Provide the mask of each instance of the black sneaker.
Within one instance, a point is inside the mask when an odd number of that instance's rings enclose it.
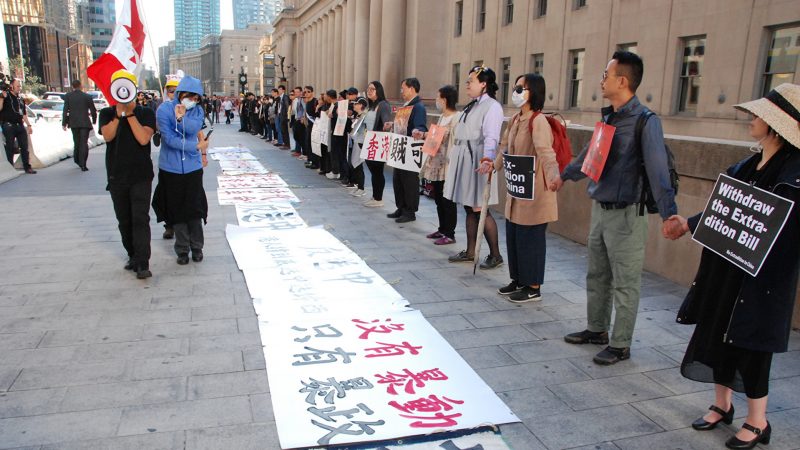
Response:
[[[175,238],[174,237],[174,231],[172,227],[165,227],[165,229],[162,235],[162,238],[167,240]]]
[[[573,344],[586,344],[588,343],[602,345],[607,345],[609,341],[607,332],[592,332],[588,330],[569,334],[564,337],[565,342]]]
[[[495,257],[490,255],[488,255],[484,261],[479,265],[480,269],[485,270],[493,269],[498,267],[502,265],[504,261],[503,260],[502,256],[499,255]]]
[[[180,265],[187,265],[189,262],[189,257],[188,253],[178,254],[177,263]]]
[[[618,348],[608,346],[596,355],[593,359],[594,362],[601,365],[612,365],[616,363],[630,358],[630,347]]]
[[[203,259],[203,254],[202,250],[192,250],[192,255],[191,257],[192,261],[197,262],[201,262]]]
[[[452,263],[463,262],[472,262],[474,258],[474,256],[472,256],[468,255],[466,250],[463,250],[458,253],[449,257],[448,261]]]
[[[125,265],[124,268],[124,270],[131,270],[131,271],[135,270],[136,265],[135,264],[134,260],[131,258],[129,258],[129,259]]]
[[[517,285],[517,282],[512,280],[509,284],[498,289],[498,293],[505,296],[510,295],[519,291],[523,288],[522,287]]]
[[[541,296],[539,288],[533,288],[529,286],[523,286],[519,291],[514,293],[509,296],[509,301],[513,303],[524,303],[541,301]]]
[[[146,268],[139,268],[136,273],[136,278],[139,279],[145,279],[153,276],[150,270]]]
[[[395,220],[396,223],[405,223],[415,221],[416,219],[415,215],[402,215],[402,216],[396,219]]]
[[[387,218],[393,219],[397,219],[401,217],[402,215],[402,211],[399,209],[398,208],[395,212],[388,214],[387,213]]]

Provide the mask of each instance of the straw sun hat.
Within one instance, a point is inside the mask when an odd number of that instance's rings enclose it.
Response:
[[[785,83],[778,86],[763,98],[740,104],[734,105],[734,108],[750,113],[760,118],[765,122],[777,133],[796,148],[800,148],[800,85]]]

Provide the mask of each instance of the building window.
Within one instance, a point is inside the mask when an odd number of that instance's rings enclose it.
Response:
[[[576,10],[587,6],[587,0],[574,0],[573,9],[577,9]]]
[[[457,37],[462,35],[463,15],[463,1],[456,2],[455,19],[455,36]]]
[[[584,49],[570,51],[570,68],[569,75],[570,79],[569,90],[569,108],[575,108],[579,107],[579,103],[581,96],[582,81],[583,75],[585,50]]]
[[[678,112],[695,112],[696,110],[699,97],[699,91],[702,79],[702,70],[706,39],[704,35],[700,37],[686,38],[682,40],[683,44],[683,48],[681,70],[679,78],[679,93]]]
[[[508,104],[509,96],[510,74],[510,67],[511,65],[510,58],[503,58],[500,60],[501,76],[501,104]]]
[[[800,58],[800,26],[793,27],[774,30],[771,37],[770,46],[767,55],[763,78],[762,91],[762,96],[764,96],[771,90],[783,83],[794,83],[795,76]]]
[[[532,54],[530,61],[530,72],[541,75],[543,74],[543,61],[544,53],[539,53],[537,54]]]
[[[619,44],[616,48],[620,51],[625,51],[633,53],[638,54],[638,47],[637,43],[633,43]]]
[[[537,0],[534,12],[534,18],[540,18],[546,16],[547,10],[547,0]]]
[[[461,80],[460,74],[461,68],[460,64],[453,64],[452,69],[452,79],[453,85],[456,89],[457,93],[457,97],[460,92],[460,78]]]
[[[477,31],[479,32],[485,30],[486,18],[486,0],[477,0]]]
[[[504,15],[504,25],[512,24],[513,20],[514,7],[513,0],[505,0]]]

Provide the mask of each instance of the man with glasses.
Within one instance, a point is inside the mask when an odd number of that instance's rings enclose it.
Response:
[[[565,341],[572,344],[599,344],[608,346],[594,357],[594,363],[608,365],[630,358],[630,348],[640,299],[641,277],[647,233],[647,217],[640,214],[640,208],[643,178],[647,177],[661,217],[665,220],[677,213],[667,160],[660,119],[656,116],[647,118],[648,109],[640,103],[635,93],[643,78],[643,63],[639,56],[631,52],[617,51],[607,66],[600,85],[603,96],[611,105],[601,110],[603,123],[615,126],[613,139],[607,160],[598,181],[589,180],[587,192],[592,199],[591,221],[587,247],[589,252],[586,280],[587,290],[587,330],[566,335]],[[588,150],[588,144],[552,184],[557,191],[565,180],[578,181],[586,176],[581,169]],[[609,340],[609,330],[612,308],[616,310],[613,332]],[[636,134],[639,120],[645,120],[637,141]]]

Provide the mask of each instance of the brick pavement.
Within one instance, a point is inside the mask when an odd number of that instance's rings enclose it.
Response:
[[[215,199],[217,163],[212,161],[205,179],[210,209],[203,263],[177,266],[169,241],[161,240],[161,226],[152,222],[153,278],[141,282],[121,268],[125,261],[104,179],[102,147],[91,152],[88,173],[82,173],[68,161],[0,185],[0,395],[0,448],[53,449],[216,449],[279,448],[256,319],[245,284],[224,237],[225,223],[236,223],[233,207],[219,207]],[[393,207],[390,181],[384,210],[365,209],[334,182],[306,169],[286,153],[223,124],[217,127],[214,145],[241,142],[289,183],[303,203],[296,209],[310,225],[323,225],[353,249],[427,317],[523,421],[500,428],[514,449],[592,448],[601,449],[719,448],[735,428],[726,426],[701,434],[687,427],[712,401],[710,386],[683,380],[677,369],[692,329],[673,322],[685,288],[646,272],[632,359],[611,367],[596,367],[590,359],[600,348],[565,345],[562,335],[584,327],[585,309],[584,277],[586,252],[583,246],[550,234],[544,299],[540,304],[512,305],[494,293],[497,287],[508,282],[507,267],[471,275],[471,265],[447,263],[446,256],[462,248],[463,212],[460,218],[456,245],[435,247],[423,236],[437,227],[434,202],[423,197],[418,221],[400,226],[384,217]],[[769,418],[775,430],[770,449],[800,449],[800,336],[794,334],[789,353],[777,355],[773,364]],[[736,396],[739,427],[745,410],[743,396]]]

